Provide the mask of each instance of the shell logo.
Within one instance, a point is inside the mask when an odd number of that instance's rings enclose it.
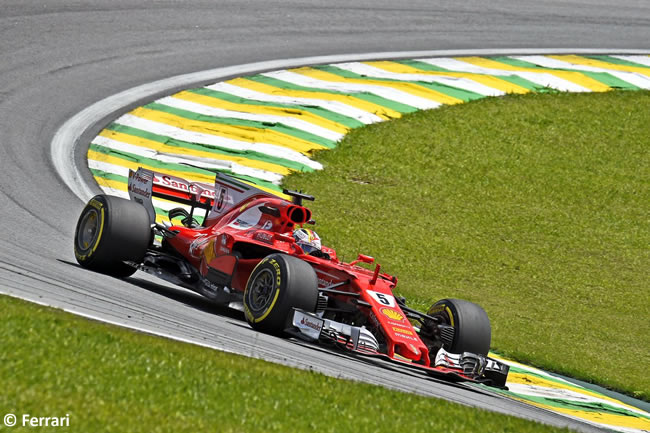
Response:
[[[400,321],[404,321],[404,316],[399,312],[395,310],[388,308],[383,308],[379,311],[387,317],[393,320]]]

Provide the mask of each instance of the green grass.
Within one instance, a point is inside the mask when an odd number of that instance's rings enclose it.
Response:
[[[445,297],[464,298],[481,304],[492,319],[494,347],[504,354],[527,363],[613,388],[646,400],[650,400],[650,376],[646,373],[650,350],[650,92],[612,92],[601,94],[534,94],[483,99],[466,104],[411,114],[399,120],[351,131],[335,151],[322,152],[318,159],[327,167],[321,172],[292,175],[285,184],[314,194],[318,199],[311,205],[321,237],[349,261],[359,252],[375,256],[386,271],[399,276],[398,292],[406,296],[412,306],[427,308],[433,301]]]
[[[507,416],[474,409],[444,401],[391,391],[380,387],[346,381],[143,334],[91,321],[56,310],[38,306],[0,295],[0,378],[3,390],[0,394],[0,416],[13,412],[20,420],[23,413],[35,416],[69,416],[70,427],[62,428],[28,427],[0,428],[4,431],[129,432],[370,432],[425,431],[468,432],[482,431],[524,433],[566,431]]]

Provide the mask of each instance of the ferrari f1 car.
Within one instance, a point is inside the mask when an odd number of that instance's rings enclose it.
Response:
[[[488,357],[492,328],[486,313],[480,306],[464,300],[444,299],[437,302],[425,313],[407,307],[404,299],[393,294],[398,279],[381,271],[379,263],[369,269],[358,264],[373,265],[374,258],[361,254],[349,264],[339,260],[335,251],[325,246],[309,252],[296,241],[292,231],[313,223],[311,211],[302,203],[315,198],[300,192],[283,190],[290,201],[271,194],[233,177],[217,173],[214,185],[190,182],[177,177],[141,169],[129,174],[128,188],[130,200],[110,195],[97,195],[88,202],[78,220],[74,241],[74,251],[79,264],[88,269],[121,278],[127,277],[140,270],[199,293],[216,303],[243,310],[247,322],[257,331],[331,345],[363,356],[378,357],[454,380],[478,382],[497,387],[505,387],[509,366]],[[174,205],[168,212],[169,221],[157,222],[153,197]]]

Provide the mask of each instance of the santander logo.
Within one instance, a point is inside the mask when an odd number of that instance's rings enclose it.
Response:
[[[312,322],[308,321],[310,320],[305,320],[305,317],[303,317],[300,322],[300,324],[306,326],[315,330],[320,331],[321,329],[320,325],[316,323]]]

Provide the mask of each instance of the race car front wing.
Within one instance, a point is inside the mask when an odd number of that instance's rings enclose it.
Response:
[[[499,388],[505,388],[509,370],[509,366],[497,360],[478,354],[467,352],[459,354],[451,353],[440,347],[430,366],[414,363],[407,360],[395,359],[380,351],[380,345],[374,335],[363,326],[359,327],[324,319],[315,314],[296,309],[294,309],[291,325],[286,331],[290,335],[311,342],[333,342],[339,347],[362,355],[379,356],[411,366],[425,369],[434,374],[451,375],[461,379],[480,383]]]

